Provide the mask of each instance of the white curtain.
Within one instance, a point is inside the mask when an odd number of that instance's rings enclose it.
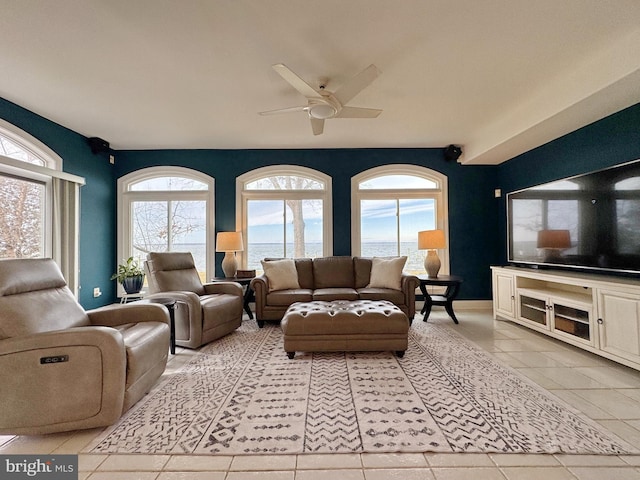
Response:
[[[79,225],[80,203],[80,188],[81,184],[74,181],[60,178],[52,178],[52,185],[53,208],[52,217],[52,257],[58,263],[71,291],[78,297],[79,285]]]

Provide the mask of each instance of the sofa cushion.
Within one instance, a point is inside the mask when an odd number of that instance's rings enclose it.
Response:
[[[404,304],[404,292],[401,290],[390,289],[384,288],[370,288],[366,287],[357,290],[360,299],[367,300],[384,300],[389,301],[397,305],[401,305]]]
[[[290,259],[281,259],[283,260],[261,261],[263,267],[264,273],[268,280],[269,286],[269,291],[293,289],[299,289],[298,275],[294,260]]]
[[[331,288],[354,288],[354,264],[353,257],[349,256],[334,256],[332,257],[322,257],[313,259],[313,265],[314,285],[316,289]]]
[[[372,258],[362,257],[354,257],[354,267],[355,283],[354,287],[357,289],[366,287],[369,283],[371,274],[372,262]]]
[[[378,257],[373,257],[372,262],[371,275],[369,283],[366,287],[373,288],[389,288],[397,290],[401,290],[401,281],[402,271],[406,262],[407,258],[405,255],[400,257],[392,257],[388,258]]]
[[[267,305],[278,306],[287,306],[295,302],[308,302],[313,300],[313,291],[310,289],[293,289],[291,290],[284,290],[271,292],[267,294]]]
[[[301,289],[314,289],[313,264],[313,260],[310,258],[299,258],[295,259],[295,263],[298,275],[298,281]]]
[[[355,300],[359,299],[358,293],[355,289],[351,288],[322,288],[320,289],[315,289],[313,292],[313,300],[323,301],[346,300]]]

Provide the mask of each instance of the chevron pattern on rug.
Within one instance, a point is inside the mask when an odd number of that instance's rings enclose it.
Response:
[[[413,323],[409,336],[409,348],[401,360],[391,352],[299,353],[290,361],[284,353],[280,326],[270,324],[259,330],[254,322],[246,322],[235,332],[202,348],[179,372],[170,375],[84,451],[92,453],[243,454],[268,454],[374,452],[482,452],[612,454],[634,453],[638,451],[510,368],[505,366],[446,326],[418,321]]]

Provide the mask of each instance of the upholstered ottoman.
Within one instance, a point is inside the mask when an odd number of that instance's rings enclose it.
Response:
[[[290,359],[294,357],[296,351],[319,352],[342,351],[381,351],[388,350],[395,351],[398,357],[402,357],[408,346],[408,332],[410,325],[408,318],[399,308],[389,301],[363,300],[338,300],[328,301],[296,302],[288,308],[281,322],[281,326],[284,336],[284,349]]]

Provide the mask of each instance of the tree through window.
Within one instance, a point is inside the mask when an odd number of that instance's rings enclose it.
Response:
[[[238,181],[242,199],[239,206],[242,213],[245,248],[242,259],[242,264],[249,269],[261,270],[260,261],[265,258],[312,258],[326,255],[329,250],[330,216],[330,178],[313,170],[300,167],[287,167],[277,166],[257,170],[240,177]]]
[[[213,226],[213,179],[201,173],[176,167],[152,167],[128,175],[119,180],[121,194],[119,200],[121,204],[120,217],[120,257],[124,259],[132,256],[141,262],[145,260],[149,252],[186,251],[192,253],[198,270],[204,282],[209,276],[208,271],[213,272],[213,260],[209,258],[212,251],[210,237]]]
[[[44,257],[50,249],[47,247],[46,222],[47,183],[45,179],[26,170],[22,171],[8,168],[3,168],[0,172],[0,258],[31,258]],[[9,137],[9,132],[0,131],[0,156],[39,166],[47,166],[47,161],[33,152],[29,147],[13,137]]]

